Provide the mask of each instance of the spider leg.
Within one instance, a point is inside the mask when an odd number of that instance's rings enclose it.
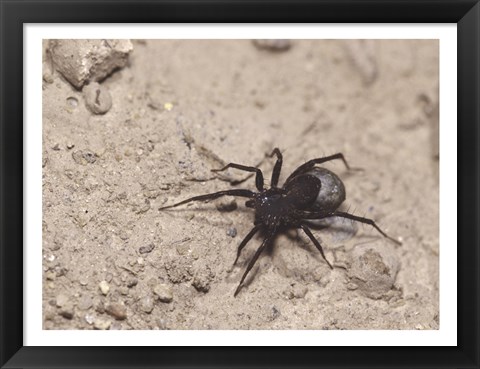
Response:
[[[258,259],[260,255],[264,250],[271,242],[275,236],[275,232],[272,232],[264,239],[261,245],[257,250],[253,257],[250,261],[240,281],[234,294],[234,298],[238,294],[242,286],[242,284],[249,272],[252,268]]]
[[[335,212],[328,215],[328,217],[335,216],[341,217],[349,219],[373,226],[378,232],[395,243],[401,246],[401,242],[389,236],[383,231],[379,228],[375,221],[369,218],[361,217],[345,212]]]
[[[326,213],[328,214],[322,213],[309,213],[305,212],[300,216],[304,219],[322,219],[331,217],[335,217],[335,216],[344,218],[349,219],[373,226],[379,233],[390,240],[398,245],[401,245],[401,242],[389,236],[383,231],[378,226],[375,221],[369,218],[361,217],[345,212],[334,211],[336,212]]]
[[[264,179],[262,171],[259,168],[232,163],[229,163],[224,167],[220,169],[213,169],[210,171],[215,172],[219,172],[224,171],[229,168],[234,168],[250,172],[255,172],[256,174],[256,186],[259,191],[262,191],[264,188]]]
[[[298,167],[288,178],[285,182],[286,183],[291,179],[296,176],[302,174],[306,172],[312,168],[317,164],[321,164],[329,161],[338,159],[342,160],[345,165],[347,169],[351,169],[347,162],[342,153],[338,153],[336,154],[320,158],[312,159]]]
[[[332,270],[333,270],[333,266],[330,263],[326,258],[322,247],[319,242],[314,236],[310,230],[306,225],[302,224],[301,227],[306,234],[314,244],[317,248],[321,254],[324,259]]]
[[[277,187],[283,161],[283,157],[279,149],[277,148],[276,147],[268,157],[273,157],[273,155],[277,155],[277,160],[274,166],[274,167],[271,178],[271,182],[270,186],[273,187]]]
[[[226,190],[208,194],[193,197],[172,205],[159,208],[159,210],[162,210],[175,207],[194,201],[199,201],[212,200],[224,196],[237,196],[251,198],[255,195],[252,191],[244,189],[233,189],[231,190]]]
[[[238,260],[242,250],[251,239],[257,232],[260,229],[261,225],[257,225],[247,234],[238,247],[237,251],[237,255],[235,260],[233,264],[233,266],[235,266]]]

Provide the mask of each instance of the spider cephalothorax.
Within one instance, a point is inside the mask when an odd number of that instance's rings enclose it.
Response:
[[[160,208],[159,210],[175,207],[193,201],[202,201],[215,199],[224,196],[236,196],[248,198],[245,205],[255,210],[254,228],[247,234],[238,247],[235,265],[242,250],[251,239],[258,231],[263,230],[265,234],[265,238],[250,261],[234,294],[235,297],[240,290],[243,282],[262,252],[271,244],[277,234],[288,229],[301,228],[314,244],[328,265],[333,268],[325,256],[322,247],[310,230],[308,221],[337,217],[346,218],[373,226],[380,233],[399,245],[398,241],[390,237],[378,227],[373,220],[337,210],[345,198],[345,187],[337,175],[326,169],[315,166],[336,159],[342,160],[345,166],[350,169],[342,153],[321,158],[313,159],[298,167],[287,179],[282,187],[277,187],[283,159],[282,155],[277,147],[269,156],[277,155],[277,159],[272,174],[270,188],[264,188],[264,180],[263,173],[259,168],[230,163],[223,168],[211,171],[217,172],[232,168],[256,173],[256,185],[258,192],[245,189],[234,189],[193,197],[172,205]]]

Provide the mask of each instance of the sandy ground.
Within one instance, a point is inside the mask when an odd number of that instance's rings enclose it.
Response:
[[[226,41],[145,41],[135,41],[129,65],[101,82],[112,94],[113,106],[105,115],[94,115],[86,108],[83,95],[44,63],[46,78],[43,88],[43,311],[44,329],[439,329],[439,281],[438,102],[438,42],[434,40],[359,41],[333,40],[293,40],[290,49],[275,52],[255,46],[250,40]],[[192,196],[233,188],[256,189],[253,177],[238,186],[229,183],[249,175],[233,169],[220,176],[209,171],[230,162],[260,166],[268,180],[275,161],[264,156],[278,146],[285,156],[280,183],[299,165],[310,159],[342,151],[351,165],[362,171],[347,171],[340,161],[324,164],[340,176],[346,185],[347,197],[343,209],[375,220],[388,234],[404,243],[398,247],[369,226],[333,219],[331,228],[314,230],[335,270],[331,269],[303,233],[292,231],[277,238],[274,245],[258,260],[237,297],[232,297],[244,270],[263,238],[256,236],[244,250],[237,266],[232,267],[239,243],[253,226],[253,211],[244,206],[244,199],[225,198],[207,203],[194,203],[162,212],[157,209]]]

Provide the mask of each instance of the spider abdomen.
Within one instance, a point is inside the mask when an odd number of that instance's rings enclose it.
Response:
[[[312,205],[312,210],[319,211],[331,211],[336,209],[346,200],[346,192],[344,184],[336,174],[324,168],[316,167],[310,170],[307,174],[312,175],[319,179],[321,183],[321,187],[315,200]]]

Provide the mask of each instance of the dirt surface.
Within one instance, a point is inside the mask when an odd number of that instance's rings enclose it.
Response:
[[[173,41],[136,40],[128,65],[100,83],[111,95],[112,106],[106,114],[94,114],[86,107],[84,95],[53,71],[44,54],[43,117],[43,329],[439,329],[438,77],[439,52],[437,40],[356,41],[340,40],[297,40],[272,44],[247,40]],[[239,243],[253,226],[253,211],[244,206],[244,199],[230,197],[204,203],[193,203],[162,212],[157,209],[192,196],[233,188],[256,189],[253,177],[238,186],[228,182],[245,178],[249,174],[232,169],[222,175],[209,171],[230,162],[261,166],[268,183],[275,160],[264,157],[276,146],[284,153],[284,163],[280,183],[298,166],[309,159],[342,152],[352,167],[363,169],[348,171],[339,160],[324,165],[339,175],[345,185],[348,197],[341,209],[374,219],[391,237],[402,240],[402,247],[384,239],[373,227],[333,218],[330,228],[314,230],[335,270],[331,270],[304,233],[292,231],[277,238],[273,247],[261,256],[237,297],[232,297],[246,266],[263,238],[256,236],[243,251],[236,267],[232,267]]]

